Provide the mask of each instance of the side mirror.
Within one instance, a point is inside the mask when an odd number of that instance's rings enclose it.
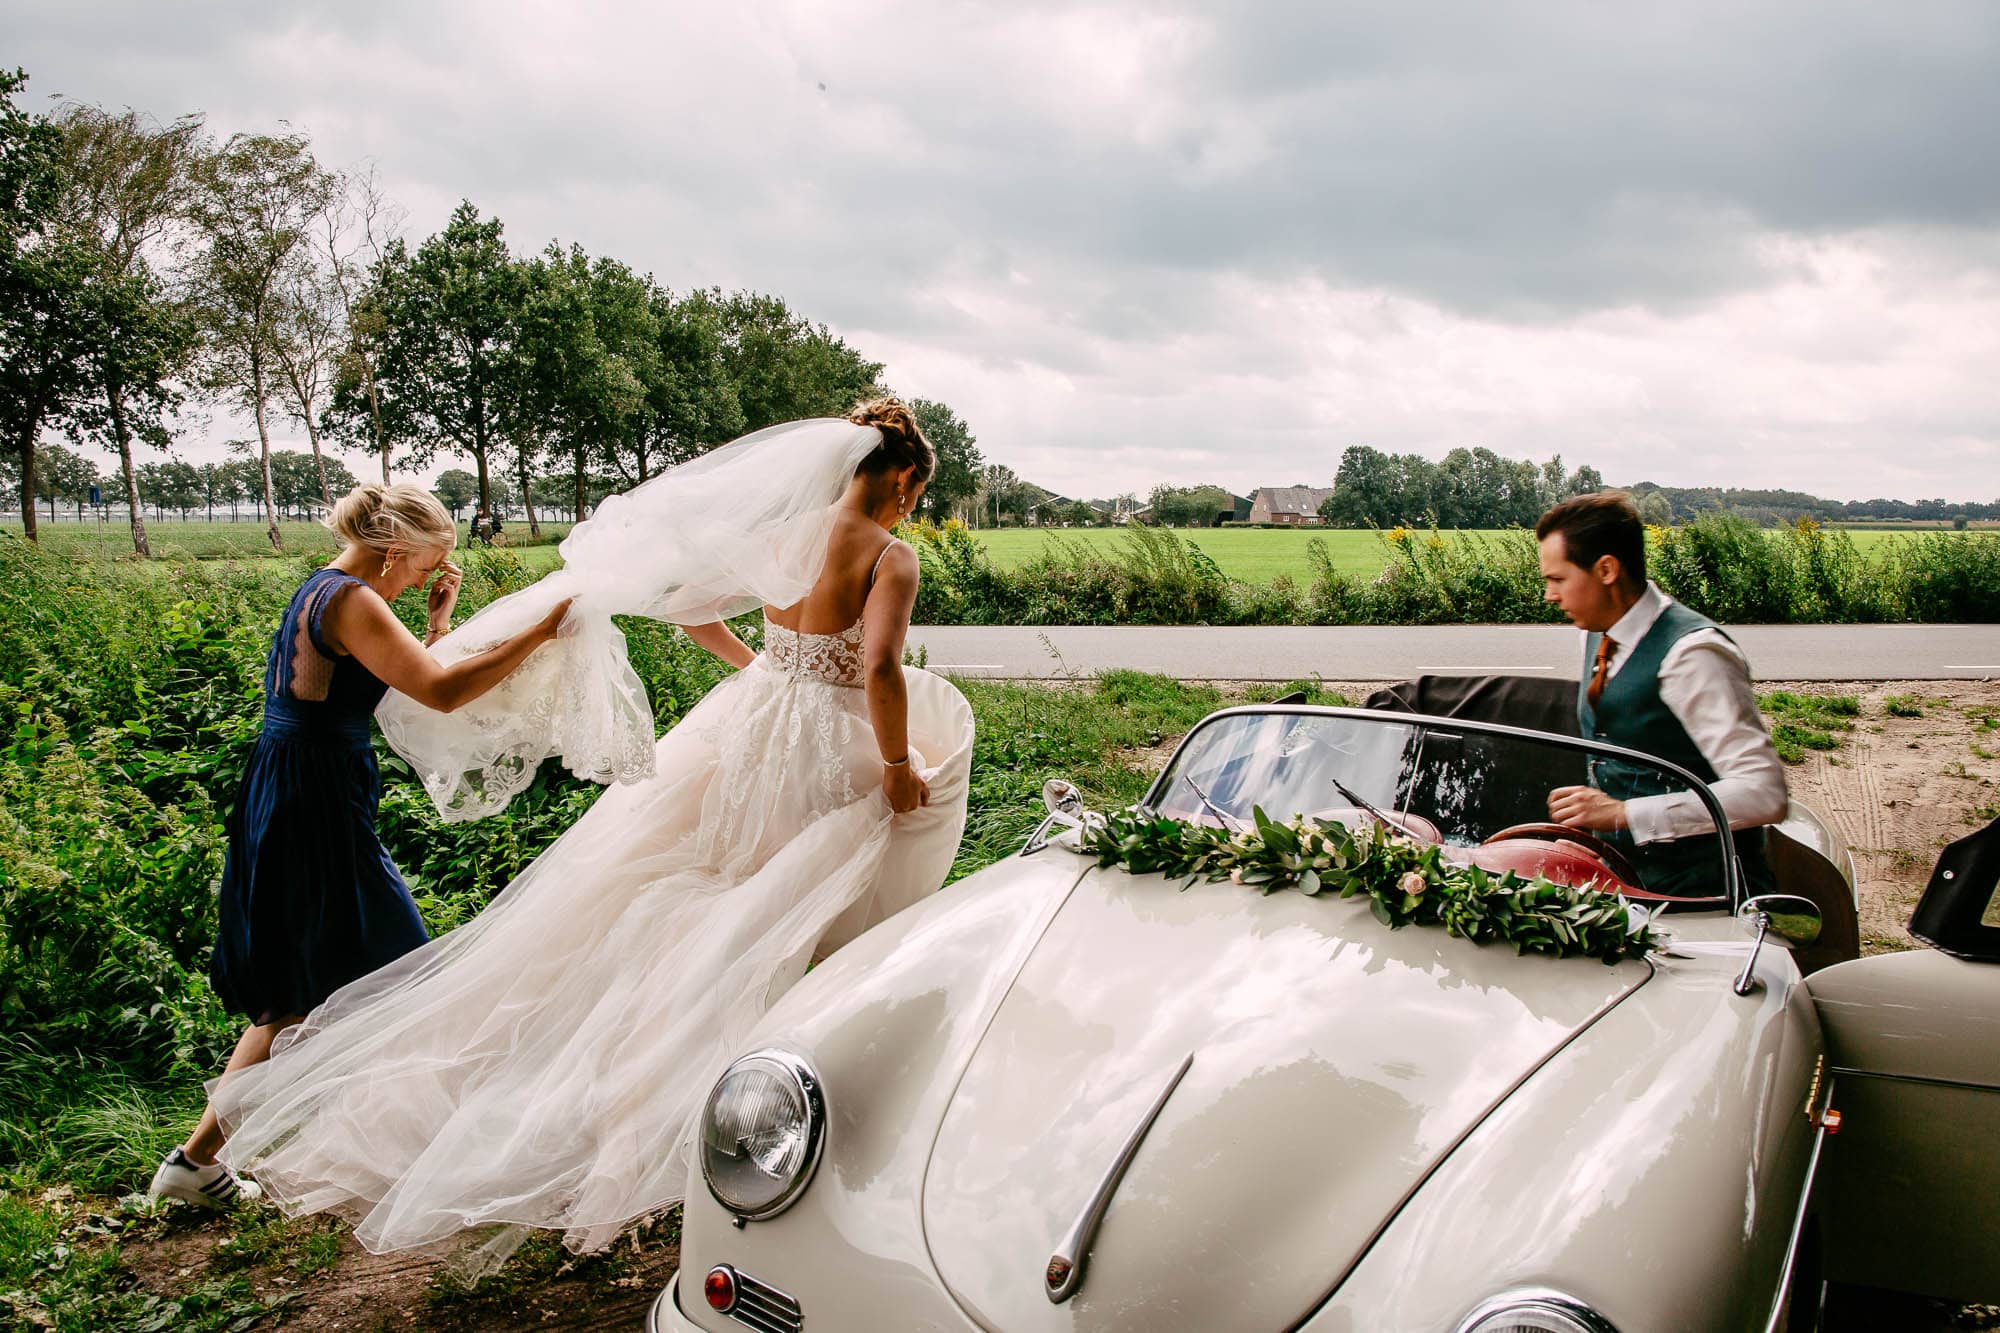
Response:
[[[1755,936],[1749,957],[1733,988],[1739,996],[1750,994],[1755,989],[1754,968],[1765,938],[1772,932],[1796,944],[1810,944],[1818,941],[1824,920],[1817,904],[1796,895],[1768,894],[1747,899],[1736,912],[1737,918],[1754,926]]]
[[[1022,848],[1022,856],[1032,855],[1050,844],[1050,830],[1055,827],[1074,828],[1082,823],[1085,809],[1082,794],[1075,784],[1061,778],[1049,778],[1043,786],[1043,798],[1047,813]]]
[[[1796,895],[1768,894],[1751,898],[1743,903],[1736,913],[1737,917],[1756,925],[1759,917],[1768,918],[1768,930],[1796,944],[1811,944],[1818,940],[1822,930],[1823,920],[1819,907],[1810,900]]]
[[[1061,778],[1050,778],[1044,784],[1043,797],[1046,808],[1050,814],[1073,820],[1081,817],[1084,806],[1081,792],[1073,783]]]

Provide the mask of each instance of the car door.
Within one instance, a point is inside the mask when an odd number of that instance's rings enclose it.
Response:
[[[1960,1303],[2000,1300],[2000,1034],[2000,820],[1945,849],[1912,919],[1910,932],[1931,948],[1857,959],[1818,971],[1805,981],[1819,1011],[1827,1043],[1826,1074],[1833,1081],[1826,1103],[1840,1113],[1838,1131],[1824,1142],[1816,1189],[1827,1276],[1830,1280],[1914,1292]]]

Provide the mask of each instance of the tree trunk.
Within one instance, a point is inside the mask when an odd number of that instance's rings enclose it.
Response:
[[[25,538],[31,542],[38,542],[38,518],[33,505],[36,481],[35,469],[36,457],[35,441],[39,431],[39,413],[31,413],[18,443],[20,462],[21,507]]]
[[[573,499],[572,522],[581,522],[584,510],[585,494],[584,468],[581,449],[573,452]]]
[[[283,548],[275,507],[268,433],[266,396],[261,361],[253,357],[252,362],[255,417],[260,443],[260,473],[263,503],[268,537],[275,551],[282,554]]]
[[[532,494],[526,449],[518,451],[517,475],[520,491],[526,513],[531,539],[540,536]]]
[[[310,443],[315,463],[320,494],[323,502],[331,507],[332,501],[329,491],[320,440],[315,425],[308,413],[306,421]]]
[[[123,410],[122,386],[113,381],[107,392],[109,410],[119,457],[135,553],[143,558],[150,558],[150,547],[142,512],[137,493],[130,434]]]
[[[364,353],[362,359],[365,382],[369,400],[372,429],[376,447],[381,458],[382,478],[384,486],[391,484],[390,467],[390,450],[383,431],[380,405],[376,379],[373,372],[372,356]]]
[[[492,517],[498,517],[497,511],[491,503],[487,454],[488,445],[482,388],[483,384],[483,364],[475,348],[470,358],[472,393],[470,405],[471,446],[476,462],[480,505]]]

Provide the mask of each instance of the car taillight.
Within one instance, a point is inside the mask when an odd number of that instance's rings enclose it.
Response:
[[[735,1274],[727,1265],[718,1265],[707,1274],[704,1283],[704,1295],[711,1307],[717,1311],[726,1313],[735,1305],[737,1298]]]

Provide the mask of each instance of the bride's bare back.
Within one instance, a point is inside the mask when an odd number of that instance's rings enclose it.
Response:
[[[829,538],[827,562],[817,582],[804,598],[786,608],[763,607],[766,619],[785,628],[804,634],[842,634],[863,620],[868,601],[883,567],[895,560],[895,549],[902,545],[876,523],[859,514],[842,511]]]

